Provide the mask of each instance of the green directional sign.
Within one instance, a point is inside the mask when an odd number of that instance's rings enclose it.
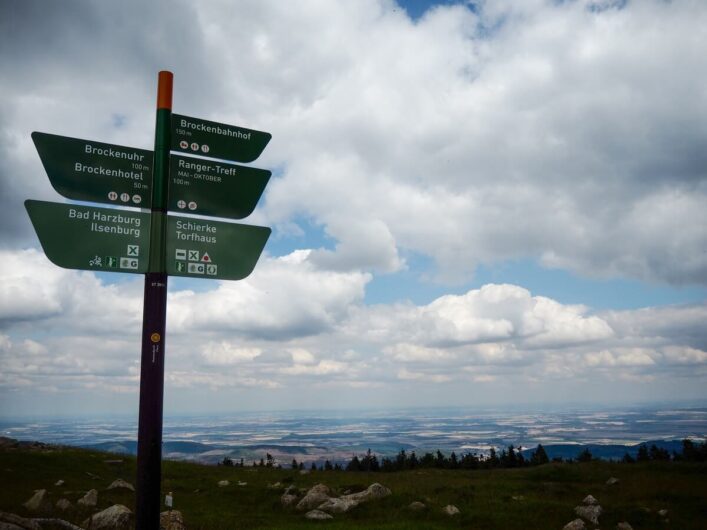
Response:
[[[252,213],[270,178],[272,172],[265,170],[232,164],[226,164],[195,158],[173,155],[170,158],[169,210],[212,216],[240,219],[246,217]]]
[[[31,200],[26,200],[25,205],[41,244],[46,255],[53,263],[64,268],[110,272],[145,273],[148,268],[150,225],[150,213]]]
[[[244,278],[252,272],[271,232],[271,228],[174,216],[168,216],[166,247],[167,275],[212,279],[239,280]]]
[[[151,195],[153,154],[151,151],[37,132],[32,132],[32,138],[51,183],[58,193],[70,199],[130,206],[149,207]]]
[[[271,133],[258,131],[180,115],[172,114],[171,119],[172,128],[171,141],[171,149],[177,151],[226,160],[241,162],[251,162],[258,158],[271,138]]]

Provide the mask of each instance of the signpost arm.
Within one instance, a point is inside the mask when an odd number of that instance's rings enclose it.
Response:
[[[170,145],[173,73],[165,71],[159,72],[154,158],[153,166],[154,170],[151,209],[151,227],[149,251],[149,269],[145,276],[140,387],[138,439],[136,508],[136,530],[151,530],[159,528],[163,410],[164,367],[167,287],[165,255],[167,196]]]

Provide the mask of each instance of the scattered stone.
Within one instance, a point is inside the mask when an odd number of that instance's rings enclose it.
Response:
[[[171,510],[160,513],[160,528],[163,530],[186,530],[186,526],[185,526],[181,512],[177,510]]]
[[[329,500],[331,492],[330,488],[323,484],[317,484],[308,491],[302,500],[301,499],[295,508],[300,511],[313,510],[326,501]]]
[[[425,510],[428,507],[423,503],[418,501],[414,501],[407,506],[409,510],[417,512]]]
[[[585,524],[583,520],[578,518],[568,523],[564,526],[562,530],[585,530],[586,528]]]
[[[334,513],[338,514],[347,512],[353,508],[359,505],[361,501],[350,498],[350,495],[338,498],[330,498],[322,504],[318,506],[318,510],[330,513]]]
[[[304,469],[303,469],[299,471],[300,476],[301,475],[305,475],[310,473],[310,470]]]
[[[371,500],[383,498],[392,494],[391,490],[384,486],[378,483],[373,483],[365,490],[361,492],[350,494],[345,496],[346,498],[356,500],[360,502],[365,502]]]
[[[51,502],[48,498],[48,494],[46,489],[35,490],[34,495],[27,501],[23,505],[28,511],[32,512],[45,514],[51,512],[52,508]]]
[[[453,516],[457,515],[461,512],[460,511],[456,506],[452,505],[448,505],[443,508],[442,507],[442,512],[446,514],[446,515]]]
[[[273,484],[268,484],[267,487],[269,489],[273,489],[275,490],[280,489],[282,488],[282,484],[279,482],[277,482]]]
[[[632,526],[627,522],[619,522],[616,527],[616,530],[633,530]]]
[[[312,520],[330,520],[334,518],[327,513],[316,509],[310,511],[305,514],[305,518]]]
[[[525,499],[526,498],[522,495],[519,495],[515,496],[511,496],[512,500],[517,501],[524,501]]]
[[[666,517],[668,514],[669,513],[667,509],[662,509],[658,511],[658,515],[661,517]]]
[[[585,497],[582,502],[586,505],[594,505],[598,504],[598,500],[590,494]]]
[[[132,528],[134,524],[134,516],[130,509],[122,505],[116,504],[91,516],[83,522],[82,527],[94,530],[128,530]]]
[[[135,491],[133,485],[128,482],[124,480],[119,478],[109,485],[107,489],[110,490],[110,489],[123,488],[128,489],[132,491]]]
[[[230,482],[227,480],[222,480],[217,483],[218,487],[225,487],[230,485]]]
[[[286,491],[280,498],[281,503],[283,507],[287,508],[291,507],[297,502],[298,496],[293,494],[287,493]]]
[[[68,499],[64,498],[61,499],[56,502],[56,508],[62,511],[64,511],[68,510],[72,507],[71,503]]]
[[[245,482],[239,481],[237,483],[238,486],[245,486],[249,483]]]
[[[606,481],[606,485],[610,485],[609,486],[618,484],[621,481],[617,478],[615,477],[611,477]]]
[[[98,493],[96,489],[92,489],[86,493],[82,498],[77,501],[77,504],[88,507],[96,507],[98,500]]]
[[[7,525],[7,530],[15,530],[15,528],[23,530],[41,530],[40,525],[31,519],[27,519],[14,514],[3,512],[0,511],[0,525],[4,524]],[[1,525],[0,529],[5,530]]]
[[[599,525],[598,517],[602,514],[603,510],[601,506],[597,505],[591,505],[589,506],[579,506],[575,507],[575,513],[579,516],[587,520],[595,525]]]
[[[65,481],[60,479],[53,485],[59,487],[64,485],[65,483]]]
[[[85,474],[94,480],[101,480],[101,478],[99,475],[95,475],[95,474],[89,472],[85,472]]]

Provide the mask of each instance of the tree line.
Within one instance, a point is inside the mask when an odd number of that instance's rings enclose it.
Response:
[[[434,452],[425,452],[422,456],[418,456],[415,451],[408,452],[403,449],[394,457],[383,457],[379,459],[370,449],[362,456],[354,455],[345,466],[326,460],[320,467],[315,463],[311,463],[309,470],[318,471],[388,472],[418,469],[483,469],[527,467],[546,464],[551,461],[541,443],[527,457],[523,455],[522,448],[511,445],[499,452],[492,448],[487,455],[476,453],[464,453],[457,455],[454,451],[448,456],[439,451]],[[628,451],[620,461],[626,463],[664,461],[707,462],[707,442],[697,443],[685,438],[682,443],[682,450],[670,452],[653,444],[649,448],[645,443],[639,446],[636,457],[631,456]],[[561,457],[552,458],[552,462],[587,462],[593,460],[594,456],[588,448],[583,448],[574,459],[565,459]],[[259,462],[253,461],[252,467],[275,467],[282,468],[282,464],[276,464],[271,454],[267,453],[265,458],[261,458]],[[218,465],[245,467],[243,458],[237,463],[227,456]],[[305,464],[293,459],[289,467],[293,469],[305,470]]]

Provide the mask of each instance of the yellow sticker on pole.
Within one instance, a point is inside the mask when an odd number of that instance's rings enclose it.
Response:
[[[153,333],[150,338],[153,343],[157,343],[160,341],[161,337],[162,336],[158,333]]]

